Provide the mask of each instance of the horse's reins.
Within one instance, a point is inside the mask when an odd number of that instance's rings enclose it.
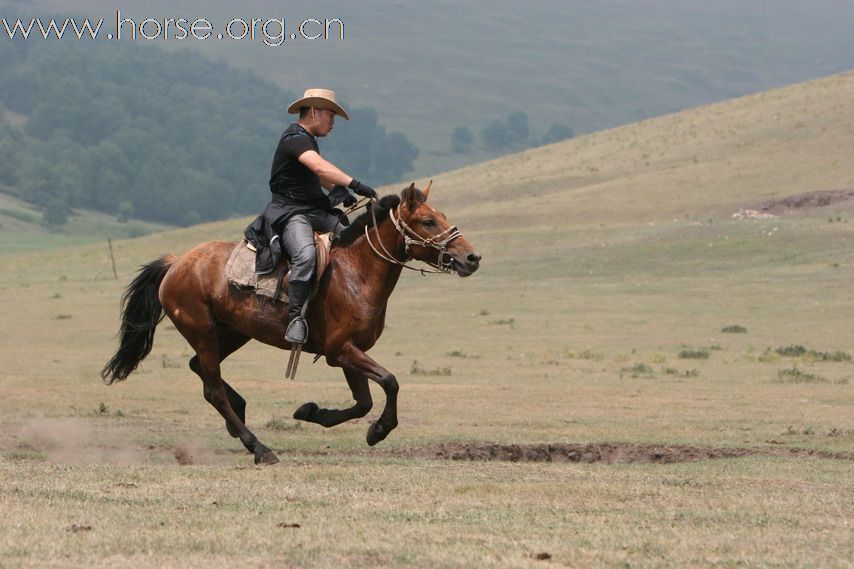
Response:
[[[389,210],[389,216],[392,222],[404,240],[404,250],[406,257],[404,261],[400,261],[386,249],[380,235],[374,207],[370,207],[373,220],[373,226],[377,236],[377,241],[382,252],[377,249],[371,240],[368,226],[365,227],[365,236],[372,250],[381,258],[390,263],[425,274],[450,273],[453,259],[448,252],[448,245],[455,239],[462,235],[456,226],[452,226],[435,236],[424,238],[412,229],[404,222],[400,213],[401,202],[395,210]],[[438,264],[427,261],[423,261],[438,270],[428,270],[411,266],[407,264],[411,257],[409,250],[412,245],[432,248],[439,251]],[[448,261],[444,260],[447,255]]]
[[[418,271],[423,275],[427,274],[450,273],[453,259],[448,252],[448,245],[455,239],[462,235],[456,226],[452,226],[435,236],[426,238],[421,236],[412,229],[403,221],[399,211],[402,203],[394,210],[390,210],[389,215],[395,227],[404,239],[406,260],[401,261],[394,257],[385,247],[380,235],[374,207],[370,207],[374,227],[382,253],[374,246],[369,234],[369,228],[365,225],[365,236],[372,250],[381,258],[388,262],[411,270]],[[409,249],[411,245],[433,248],[439,251],[438,264],[427,261],[423,261],[438,270],[428,270],[411,266],[406,263],[411,259]],[[294,345],[292,349],[286,372],[286,378],[294,379],[302,345]],[[356,210],[369,206],[372,198],[364,198],[344,212],[345,217]],[[317,362],[322,355],[318,353],[313,360]],[[443,261],[447,255],[448,261]]]
[[[389,215],[395,227],[404,239],[404,250],[406,257],[404,261],[397,260],[385,247],[380,235],[374,207],[370,207],[374,227],[382,253],[374,246],[369,234],[369,228],[365,225],[365,236],[372,250],[381,258],[388,262],[411,270],[418,271],[423,275],[430,273],[450,273],[454,260],[448,252],[448,245],[455,239],[462,235],[456,226],[452,226],[433,237],[424,238],[408,226],[403,220],[400,214],[401,202],[395,210],[390,210]],[[431,248],[439,250],[438,264],[427,261],[423,261],[438,270],[427,270],[410,266],[406,263],[412,258],[408,249],[413,245]],[[293,344],[291,350],[291,354],[287,365],[285,377],[294,380],[303,344]],[[358,202],[344,212],[345,216],[357,210],[368,206],[372,200],[368,198]],[[340,216],[332,233],[335,234],[340,220]],[[314,359],[315,363],[322,354],[317,354]],[[448,261],[444,260],[447,255]]]

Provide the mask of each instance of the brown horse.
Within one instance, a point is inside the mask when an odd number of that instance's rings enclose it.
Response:
[[[411,257],[464,277],[476,272],[481,258],[456,228],[449,225],[444,214],[427,204],[429,186],[422,192],[412,184],[398,196],[384,196],[342,232],[331,251],[329,267],[321,279],[307,315],[310,332],[304,351],[324,356],[329,366],[342,368],[356,404],[346,409],[325,409],[310,401],[294,412],[294,418],[330,427],[367,414],[373,405],[368,380],[376,381],[387,395],[382,415],[368,427],[367,443],[372,446],[385,438],[397,425],[396,401],[399,386],[395,376],[365,353],[376,343],[383,330],[388,299],[394,290],[405,262]],[[240,439],[259,465],[279,462],[276,454],[259,441],[245,424],[246,401],[221,377],[220,363],[252,338],[284,350],[291,347],[284,341],[287,303],[260,302],[252,291],[241,290],[227,283],[223,270],[235,243],[210,241],[199,245],[180,257],[167,256],[144,266],[123,295],[119,350],[100,372],[107,384],[125,379],[151,351],[156,326],[166,314],[195,351],[188,365],[203,381],[205,399],[224,417],[229,434]]]

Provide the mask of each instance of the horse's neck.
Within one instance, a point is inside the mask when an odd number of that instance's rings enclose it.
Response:
[[[338,264],[347,264],[348,272],[358,273],[368,284],[366,292],[371,295],[372,304],[376,305],[380,303],[384,306],[392,293],[399,279],[402,269],[401,265],[390,262],[380,257],[373,249],[371,245],[383,254],[387,252],[397,259],[403,259],[405,255],[403,238],[394,227],[390,220],[387,218],[379,223],[379,232],[372,227],[368,229],[368,236],[363,235],[346,248],[346,253],[332,256],[331,262]]]

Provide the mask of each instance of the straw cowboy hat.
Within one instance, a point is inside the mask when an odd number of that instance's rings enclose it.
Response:
[[[348,121],[349,119],[347,112],[337,103],[334,90],[314,88],[305,90],[303,97],[291,103],[287,110],[289,114],[295,114],[299,113],[301,108],[306,107],[313,107],[319,109],[328,109],[333,111]]]

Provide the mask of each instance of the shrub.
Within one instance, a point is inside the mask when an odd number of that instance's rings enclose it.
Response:
[[[468,359],[480,359],[481,356],[477,355],[468,354],[464,352],[456,350],[449,352],[445,355],[449,357],[454,357]]]
[[[704,349],[696,350],[687,349],[679,352],[679,358],[684,359],[709,359],[710,355],[709,351]]]
[[[675,368],[671,368],[663,368],[662,371],[664,374],[679,377],[683,377],[687,378],[692,377],[697,377],[701,374],[698,370],[694,369],[689,370],[681,371]]]
[[[647,377],[649,378],[654,376],[654,370],[645,364],[641,363],[638,363],[631,367],[625,367],[621,369],[620,375],[621,379],[624,375],[628,375],[633,378],[643,377]]]
[[[439,367],[432,369],[427,369],[422,367],[417,360],[413,360],[410,370],[410,375],[437,376],[452,376],[452,369],[449,367]]]
[[[799,345],[789,345],[791,346],[777,348],[775,352],[780,355],[786,357],[801,357],[812,360],[828,362],[845,362],[852,361],[852,356],[848,353],[844,351],[838,350],[831,352],[822,352]]]
[[[807,349],[801,345],[789,345],[791,346],[777,348],[775,351],[781,356],[790,357],[799,357],[804,355],[807,353]]]
[[[271,430],[278,431],[285,431],[300,430],[302,427],[300,423],[293,422],[284,420],[277,418],[271,418],[265,425],[266,428]]]
[[[823,352],[809,351],[810,355],[814,356],[817,360],[829,362],[843,362],[852,361],[852,357],[849,353],[838,350],[833,352]]]
[[[822,376],[815,374],[806,373],[796,368],[792,368],[778,371],[777,383],[794,383],[798,384],[803,383],[828,383],[828,380]]]

